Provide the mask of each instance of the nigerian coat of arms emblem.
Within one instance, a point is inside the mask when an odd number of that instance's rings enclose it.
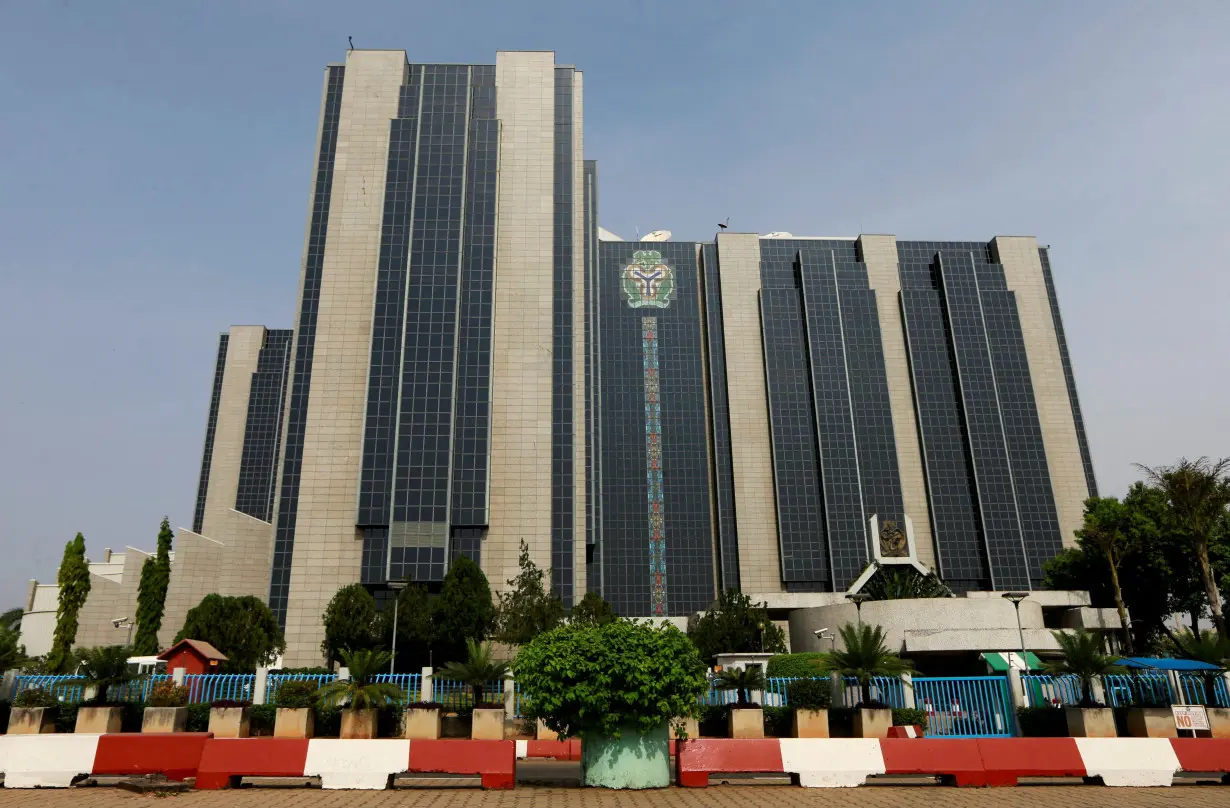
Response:
[[[622,269],[621,286],[630,307],[635,308],[649,307],[664,308],[668,307],[675,291],[675,287],[672,269],[664,263],[660,252],[653,250],[636,250],[633,255],[633,260]]]

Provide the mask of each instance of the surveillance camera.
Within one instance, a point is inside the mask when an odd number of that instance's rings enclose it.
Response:
[[[829,631],[828,627],[824,627],[813,631],[813,634],[818,637],[822,637],[826,633]]]
[[[114,628],[119,628],[128,621],[128,617],[126,616],[124,617],[116,618],[111,621]]]

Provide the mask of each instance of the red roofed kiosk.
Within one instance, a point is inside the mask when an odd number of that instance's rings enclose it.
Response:
[[[158,655],[157,659],[167,661],[167,671],[173,671],[178,668],[183,668],[187,674],[195,674],[218,673],[222,662],[229,659],[208,642],[190,639],[185,639]]]

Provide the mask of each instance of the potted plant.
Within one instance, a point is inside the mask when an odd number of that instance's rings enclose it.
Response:
[[[405,737],[412,739],[439,739],[441,735],[443,707],[440,703],[419,701],[407,705],[405,713]],[[501,710],[501,726],[502,724],[502,708]]]
[[[1216,666],[1219,670],[1207,669],[1201,672],[1207,712],[1212,738],[1230,738],[1230,708],[1216,706],[1216,688],[1218,680],[1222,678],[1226,661],[1230,656],[1230,643],[1211,630],[1201,630],[1197,635],[1190,631],[1185,631],[1174,637],[1177,653],[1183,658]],[[1172,721],[1169,728],[1174,729]]]
[[[112,689],[127,684],[138,677],[128,667],[129,648],[119,645],[98,647],[86,650],[80,658],[80,670],[86,688],[87,698],[78,708],[75,726],[75,733],[118,733],[122,731],[123,711],[123,702],[109,700]]]
[[[673,720],[698,714],[698,698],[708,689],[704,666],[694,645],[683,633],[666,623],[658,627],[626,619],[600,625],[565,625],[542,634],[521,648],[514,666],[530,719],[541,719],[560,736],[582,738],[582,778],[585,785],[618,788],[666,787],[670,784],[668,727]]]
[[[188,688],[176,685],[171,679],[159,684],[152,689],[147,706],[144,710],[141,733],[146,734],[153,734],[185,732],[187,723]]]
[[[291,681],[282,684],[278,687],[275,699],[276,713],[274,728],[274,737],[307,739],[314,737],[315,721],[315,705],[318,699],[318,685],[310,681]]]
[[[486,701],[484,697],[486,684],[493,681],[502,683],[509,669],[507,662],[494,662],[491,657],[491,643],[482,644],[472,639],[466,638],[467,658],[465,662],[451,662],[440,671],[441,677],[461,682],[469,687],[472,695],[473,705],[471,739],[502,740],[504,736],[505,710],[502,701]]]
[[[241,700],[219,699],[210,703],[208,731],[213,734],[215,738],[246,738],[250,736],[251,709],[252,705],[251,701]]]
[[[713,683],[720,690],[736,690],[736,702],[728,712],[728,730],[730,737],[744,739],[764,737],[764,724],[763,711],[759,705],[751,702],[750,698],[752,691],[763,691],[766,685],[763,668],[757,665],[741,668],[729,668],[720,672]]]
[[[56,729],[56,719],[59,703],[53,694],[41,688],[26,688],[14,698],[8,720],[7,733],[11,735],[24,734],[54,733]]]
[[[882,627],[863,623],[858,625],[847,624],[839,629],[844,649],[823,653],[819,663],[820,670],[827,674],[836,673],[843,677],[853,677],[859,682],[860,700],[854,712],[854,733],[857,738],[882,738],[887,736],[892,724],[891,706],[871,697],[871,681],[875,676],[896,677],[914,670],[911,663],[888,650],[885,644],[886,633]]]
[[[829,679],[803,678],[791,682],[787,687],[787,702],[792,711],[791,736],[797,738],[829,738],[828,708],[831,702],[831,687]]]
[[[373,681],[377,675],[388,668],[391,657],[390,652],[364,649],[353,651],[344,648],[339,654],[349,671],[349,679],[335,681],[322,688],[319,695],[325,705],[331,707],[346,706],[342,710],[340,737],[344,739],[370,739],[377,736],[378,708],[401,702],[405,697],[401,688],[391,683]]]
[[[1059,646],[1063,656],[1059,661],[1050,663],[1047,668],[1053,675],[1073,675],[1079,679],[1081,687],[1081,697],[1078,707],[1065,707],[1065,715],[1070,737],[1117,737],[1113,710],[1095,702],[1093,688],[1094,678],[1122,672],[1123,668],[1119,666],[1117,657],[1102,653],[1100,636],[1085,630],[1068,632],[1051,631]]]

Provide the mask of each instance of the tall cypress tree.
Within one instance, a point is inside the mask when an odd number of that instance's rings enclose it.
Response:
[[[133,655],[154,655],[159,648],[157,635],[161,625],[170,575],[170,553],[173,537],[168,518],[163,518],[157,540],[157,551],[154,557],[147,558],[143,564],[139,586],[136,616],[136,632],[133,644]]]
[[[52,647],[47,658],[48,669],[59,672],[67,668],[72,660],[71,650],[76,638],[79,623],[78,615],[88,596],[90,589],[89,570],[85,555],[84,536],[79,532],[73,541],[67,542],[58,574],[59,601]]]

